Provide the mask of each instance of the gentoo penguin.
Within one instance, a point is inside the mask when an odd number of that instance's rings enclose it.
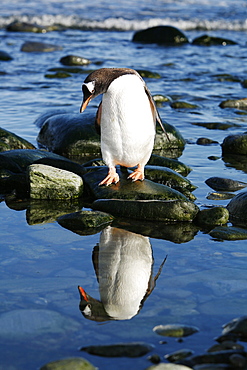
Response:
[[[100,126],[101,138],[101,150],[103,159],[109,170],[107,177],[101,181],[99,185],[109,185],[113,183],[117,183],[119,179],[115,166],[120,165],[126,167],[138,167],[127,177],[134,181],[144,179],[144,167],[150,158],[154,143],[156,119],[160,124],[164,131],[164,129],[154,103],[151,95],[144,81],[141,77],[135,70],[127,68],[102,68],[91,73],[87,76],[82,86],[83,96],[83,100],[80,111],[81,113],[85,110],[90,100],[103,93],[102,101],[99,106],[96,117],[96,125]]]

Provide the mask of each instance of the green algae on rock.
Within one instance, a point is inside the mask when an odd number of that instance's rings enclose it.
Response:
[[[200,210],[197,215],[194,221],[200,225],[223,225],[227,223],[229,218],[229,214],[228,210],[224,207],[215,207],[207,209],[201,210]]]
[[[230,222],[231,222],[235,225],[244,227],[247,226],[247,193],[246,191],[238,194],[234,197],[233,197],[229,203],[228,202],[227,208],[229,212],[229,216]]]
[[[154,327],[153,330],[156,333],[163,336],[180,338],[183,337],[189,336],[198,332],[199,332],[199,329],[197,327],[180,324],[169,324],[165,325],[159,325]]]
[[[81,357],[77,357],[73,358],[68,358],[56,361],[50,362],[44,365],[39,369],[41,370],[90,370],[97,370],[97,368],[93,366],[90,362],[85,359]]]
[[[227,154],[240,155],[247,155],[247,131],[242,134],[230,135],[226,137],[221,145],[222,149],[222,153],[223,155]]]
[[[147,164],[148,165],[158,166],[167,167],[175,171],[183,176],[187,176],[191,171],[191,168],[185,164],[180,161],[176,159],[168,158],[161,156],[153,154],[152,154]]]
[[[209,235],[214,238],[218,239],[227,240],[246,240],[247,238],[247,230],[239,227],[231,226],[226,227],[222,226],[218,226],[209,232]]]
[[[236,42],[225,38],[217,37],[206,35],[202,35],[202,36],[195,38],[192,42],[193,45],[209,46],[216,45],[224,45],[222,46],[229,45],[234,45],[238,44]]]
[[[5,129],[1,128],[0,129],[0,152],[17,149],[35,149],[35,146],[26,140],[15,134]]]
[[[60,63],[64,65],[72,66],[76,65],[76,66],[80,65],[79,66],[91,64],[91,61],[89,59],[81,57],[82,56],[70,55],[66,55],[60,59]]]

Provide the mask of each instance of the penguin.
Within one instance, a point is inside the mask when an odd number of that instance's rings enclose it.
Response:
[[[103,159],[108,168],[108,175],[98,185],[107,185],[116,184],[119,180],[119,176],[116,171],[116,165],[124,166],[128,168],[137,167],[128,177],[131,181],[144,180],[144,168],[150,157],[153,149],[156,129],[155,130],[157,120],[165,132],[154,102],[150,93],[144,81],[137,71],[129,68],[101,68],[90,73],[86,78],[82,86],[83,100],[81,105],[80,112],[84,111],[91,100],[99,95],[103,94],[102,100],[98,108],[96,116],[96,126],[99,127],[101,136],[101,150]]]

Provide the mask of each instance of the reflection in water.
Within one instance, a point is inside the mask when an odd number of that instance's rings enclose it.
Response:
[[[93,298],[87,294],[83,288],[79,287],[80,297],[80,309],[85,318],[96,321],[119,320],[130,319],[138,313],[146,299],[155,287],[155,283],[160,274],[162,268],[164,264],[164,260],[156,276],[152,277],[153,258],[151,245],[148,237],[147,237],[124,230],[108,226],[101,233],[99,245],[95,246],[93,252],[93,262],[95,271],[99,285],[100,301]]]

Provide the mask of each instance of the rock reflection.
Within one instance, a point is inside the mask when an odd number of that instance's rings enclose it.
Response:
[[[79,286],[80,298],[80,309],[85,318],[96,321],[117,320],[124,320],[129,319],[138,314],[145,300],[151,293],[155,286],[156,281],[160,274],[165,261],[164,260],[156,276],[153,277],[153,258],[151,245],[148,237],[137,234],[121,229],[109,226],[101,232],[99,244],[94,247],[93,254],[93,263],[99,286],[100,300],[95,299],[85,292],[83,288]]]

